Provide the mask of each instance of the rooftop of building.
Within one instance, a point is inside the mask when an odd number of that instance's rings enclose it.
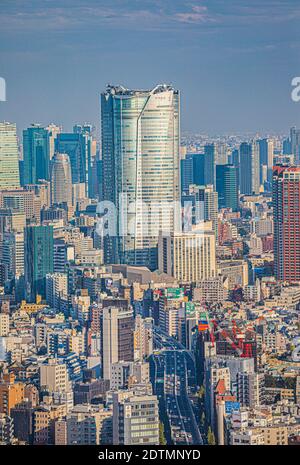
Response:
[[[162,92],[171,91],[177,92],[172,85],[168,84],[160,84],[156,85],[153,89],[146,90],[140,89],[129,89],[121,85],[114,85],[108,84],[106,88],[105,92],[103,92],[103,95],[107,96],[109,95],[113,95],[129,97],[138,96],[145,96],[151,94],[157,94]]]

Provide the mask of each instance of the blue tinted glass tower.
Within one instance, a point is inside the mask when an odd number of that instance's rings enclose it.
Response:
[[[237,172],[237,168],[232,165],[217,165],[216,170],[216,187],[218,194],[218,202],[219,208],[230,208],[234,211],[238,211],[238,187]]]
[[[36,184],[40,180],[49,180],[49,134],[47,130],[37,125],[33,125],[33,126],[23,131],[23,146],[24,168],[24,184]]]
[[[254,142],[252,143],[242,143],[240,146],[240,178],[239,176],[240,184],[240,192],[247,195],[258,194],[260,186],[259,153],[258,142]]]
[[[215,188],[216,182],[216,152],[216,148],[215,144],[207,144],[204,148],[204,185],[213,185]]]
[[[69,157],[71,165],[72,181],[73,184],[81,183],[85,183],[87,179],[86,166],[87,160],[86,145],[85,138],[82,134],[78,133],[59,133],[55,141],[55,150],[60,153],[66,153]]]
[[[198,153],[193,155],[193,184],[200,185],[198,186],[203,185],[205,184],[204,179],[204,154]]]
[[[181,163],[181,192],[187,194],[189,191],[189,185],[193,184],[193,178],[194,180],[193,171],[193,156],[189,154],[188,154],[185,159],[182,159],[180,163]]]
[[[44,299],[46,295],[46,275],[49,273],[53,273],[53,226],[29,226],[25,228],[25,236],[24,240],[25,244],[24,250],[25,258],[25,291],[26,299],[30,302],[36,302],[36,295],[41,295]]]

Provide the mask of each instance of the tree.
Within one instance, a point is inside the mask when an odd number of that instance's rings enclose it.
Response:
[[[165,437],[164,430],[164,426],[162,422],[160,422],[159,425],[159,444],[162,445],[166,445],[167,442]]]
[[[207,439],[208,441],[209,446],[210,445],[216,445],[215,435],[214,434],[210,426],[208,429]]]

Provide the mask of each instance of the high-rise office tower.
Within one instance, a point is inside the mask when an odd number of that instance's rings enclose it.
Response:
[[[217,153],[216,145],[214,144],[207,144],[204,148],[204,185],[210,184],[211,185],[215,186],[216,182],[216,161]]]
[[[91,198],[93,198],[93,167],[96,162],[97,147],[97,143],[95,138],[93,137],[94,129],[91,124],[86,123],[84,124],[76,124],[73,128],[73,132],[80,134],[84,137],[86,150],[86,189],[87,195]]]
[[[88,163],[87,156],[88,156],[86,148],[85,138],[82,134],[78,133],[59,133],[55,141],[55,150],[60,153],[64,153],[68,154],[70,161],[71,165],[72,179],[72,183],[75,184],[86,183],[87,179],[87,169]]]
[[[24,235],[23,231],[21,232],[11,231],[4,233],[3,237],[2,252],[2,261],[6,267],[7,277],[8,280],[12,280],[23,275],[24,275]]]
[[[49,273],[53,273],[53,226],[47,226],[29,226],[25,228],[25,284],[26,288],[25,290],[28,301],[35,302],[37,295],[41,295],[44,299],[46,296],[46,275]]]
[[[16,129],[16,125],[11,123],[5,122],[0,122],[0,189],[8,189],[18,187],[20,186],[19,170],[18,153],[18,149]]]
[[[290,137],[291,147],[291,151],[295,158],[295,163],[298,164],[300,163],[300,129],[298,129],[294,127],[292,127],[290,131]]]
[[[91,176],[91,160],[93,148],[92,127],[89,125],[75,125],[73,129],[73,133],[61,133],[57,135],[55,142],[55,150],[56,152],[68,154],[70,160],[72,177],[72,184],[84,184],[85,194],[88,195],[89,183],[89,176]]]
[[[102,155],[103,161],[104,199],[112,202],[123,219],[118,221],[117,230],[119,241],[105,237],[105,261],[147,266],[152,270],[157,268],[157,243],[160,230],[172,232],[176,227],[176,222],[180,220],[176,206],[180,204],[179,116],[180,111],[179,92],[169,85],[159,85],[150,91],[136,90],[129,90],[122,87],[108,87],[101,97]],[[128,205],[127,209],[123,207],[124,203]]]
[[[276,279],[289,282],[298,282],[300,279],[300,255],[299,251],[300,239],[300,224],[299,220],[300,210],[300,167],[275,166],[273,170],[273,197],[274,219],[274,268]]]
[[[204,154],[198,153],[193,155],[193,184],[198,185],[204,185]]]
[[[272,179],[273,160],[274,154],[274,141],[271,139],[262,139],[258,141],[259,145],[260,170],[260,181],[261,185],[263,180],[262,175],[263,166],[267,166],[267,183],[268,183],[267,187],[269,191],[271,189]]]
[[[237,168],[232,165],[217,165],[216,170],[216,189],[218,193],[218,204],[219,208],[230,208],[234,211],[237,211],[238,207],[238,187],[237,172]]]
[[[186,158],[181,160],[180,162],[181,168],[181,192],[184,193],[188,193],[189,191],[189,185],[193,184],[193,165],[194,165],[193,161],[193,157],[191,154],[187,154]]]
[[[52,204],[57,204],[65,203],[69,206],[73,205],[72,204],[72,184],[71,167],[69,157],[67,154],[55,153],[51,161],[51,200]]]
[[[133,361],[134,357],[134,341],[133,337],[134,331],[134,325],[133,310],[120,307],[104,307],[101,318],[101,335],[102,345],[101,349],[102,361],[102,375],[103,379],[111,379],[111,364],[122,360],[125,361]]]
[[[240,174],[239,178],[240,182],[240,193],[247,195],[258,194],[260,186],[259,163],[259,152],[258,143],[255,141],[251,143],[242,143],[240,146]]]
[[[228,150],[227,145],[223,143],[219,143],[217,146],[216,155],[216,161],[215,159],[216,165],[224,165],[228,164]]]
[[[92,169],[93,187],[92,191],[93,195],[93,197],[98,199],[100,202],[103,198],[103,163],[102,158],[101,160],[97,154],[96,160],[95,158]]]
[[[231,155],[229,158],[230,164],[234,165],[237,168],[239,168],[239,164],[240,160],[239,155],[239,150],[237,149],[233,149]]]
[[[196,201],[196,205],[195,220],[196,224],[203,221],[212,221],[213,230],[217,239],[218,235],[218,193],[214,190],[213,185],[199,186],[192,185],[190,188],[190,194],[195,196]]]
[[[18,274],[19,276],[24,273],[15,273],[19,270],[19,265],[15,268],[14,259],[19,263],[15,254],[15,248],[19,248],[21,236],[19,234],[23,234],[26,223],[26,218],[24,213],[20,213],[11,209],[0,208],[0,255],[2,258],[2,264],[5,270],[5,279],[7,279],[9,274],[14,277],[14,275]],[[24,236],[23,238],[23,270],[24,268]],[[4,241],[5,240],[6,244],[4,247]],[[15,236],[19,233],[18,237]]]
[[[48,130],[49,134],[49,155],[50,161],[53,157],[55,152],[55,140],[57,136],[57,134],[61,133],[62,129],[61,127],[51,123],[45,128]]]
[[[49,133],[46,129],[34,124],[29,128],[23,131],[23,145],[24,167],[24,184],[37,184],[38,180],[49,180]]]
[[[292,153],[292,146],[291,141],[288,137],[287,139],[283,140],[282,145],[282,151],[283,155],[291,155]]]
[[[170,236],[165,237],[160,234],[159,241],[159,270],[170,275],[175,277],[181,283],[193,283],[216,276],[216,260],[215,235],[213,230],[211,221],[207,221],[193,227],[191,231],[180,233],[174,233]]]
[[[46,300],[49,306],[59,311],[61,304],[61,300],[67,300],[67,290],[68,292],[67,285],[67,274],[63,273],[55,273],[51,274],[46,274]]]

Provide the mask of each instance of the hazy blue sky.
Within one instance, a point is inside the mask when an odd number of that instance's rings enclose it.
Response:
[[[7,103],[0,102],[0,120],[16,121],[20,130],[34,121],[46,124],[51,121],[63,124],[67,130],[76,122],[89,121],[98,126],[99,114],[99,95],[107,83],[122,84],[128,87],[147,88],[161,82],[172,83],[182,91],[182,128],[186,130],[213,133],[252,131],[287,131],[291,125],[300,125],[300,104],[293,103],[290,97],[292,77],[300,75],[300,0],[109,0],[26,0],[0,0],[0,75],[7,81]]]

